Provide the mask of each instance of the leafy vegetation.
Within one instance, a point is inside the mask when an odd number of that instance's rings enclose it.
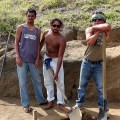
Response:
[[[40,3],[40,10],[44,10],[50,8],[48,9],[53,8],[59,7],[58,8],[68,5],[66,4],[68,3],[64,1],[66,0],[41,0]]]
[[[18,0],[0,0],[0,35],[5,35],[9,33],[11,31],[13,35],[14,35],[17,25],[22,23],[25,22],[25,13],[28,8],[33,8],[37,10],[37,18],[35,24],[40,27],[44,30],[48,28],[49,22],[52,18],[57,17],[61,19],[64,23],[65,26],[73,27],[77,27],[80,29],[84,29],[91,24],[90,19],[90,17],[93,11],[98,10],[100,10],[104,12],[107,19],[107,22],[111,24],[112,28],[113,27],[119,26],[120,22],[120,0],[76,0],[28,0]]]

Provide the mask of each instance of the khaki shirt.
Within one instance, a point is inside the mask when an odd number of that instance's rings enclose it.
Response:
[[[104,37],[104,34],[102,33],[100,33],[95,43],[96,44],[90,45],[88,45],[84,55],[84,59],[85,58],[92,61],[96,61],[103,60],[102,53],[102,45]]]
[[[92,61],[97,61],[102,60],[102,45],[99,45],[95,44],[93,45],[88,45],[88,46],[85,52],[84,57],[85,58]]]

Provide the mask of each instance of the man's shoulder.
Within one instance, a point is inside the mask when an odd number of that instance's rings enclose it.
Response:
[[[44,33],[47,33],[52,32],[50,31],[52,30],[48,29],[44,31],[46,32]]]
[[[60,39],[58,39],[60,43],[66,43],[66,39],[64,35],[60,33],[59,38]]]
[[[65,40],[65,36],[64,35],[60,33],[60,36],[62,40]]]
[[[92,28],[92,26],[88,27],[87,26],[86,30],[91,30]]]
[[[46,36],[47,35],[50,33],[50,29],[46,30],[45,30],[43,34]]]
[[[92,26],[87,28],[86,28],[85,32],[92,32]]]
[[[41,31],[41,28],[37,26],[33,26],[40,31]]]
[[[16,30],[20,32],[22,31],[22,24],[18,25]]]
[[[26,26],[26,24],[24,23],[19,25],[18,24],[17,28],[20,29],[24,26]]]

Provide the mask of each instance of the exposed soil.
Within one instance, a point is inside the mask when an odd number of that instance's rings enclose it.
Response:
[[[20,103],[20,99],[18,98],[16,98],[0,97],[0,120],[34,120],[33,117],[32,112],[31,114],[27,113],[24,112],[22,107]],[[69,120],[68,115],[59,110],[56,104],[55,104],[54,108],[51,109],[46,111],[44,109],[45,106],[38,106],[35,101],[36,100],[32,99],[30,101],[32,109],[37,111],[37,120]],[[86,101],[85,104],[85,109],[84,111],[82,120],[96,120],[96,118],[98,114],[98,110],[96,101]],[[120,120],[120,103],[116,103],[118,102],[114,103],[109,103],[109,104],[110,112],[109,110],[111,120]],[[74,105],[74,101],[70,103],[72,103],[72,105]]]

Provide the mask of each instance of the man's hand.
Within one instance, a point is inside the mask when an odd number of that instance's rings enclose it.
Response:
[[[54,75],[54,80],[58,81],[58,74],[56,72]]]
[[[16,57],[16,64],[21,67],[22,67],[22,61],[20,57]]]
[[[38,68],[40,64],[38,59],[36,59],[35,63],[35,67]]]

